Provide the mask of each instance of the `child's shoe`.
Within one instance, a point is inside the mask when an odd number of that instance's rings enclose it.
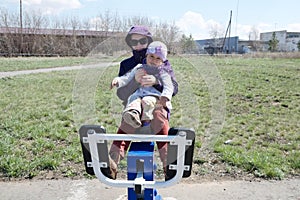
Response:
[[[138,111],[134,110],[129,110],[131,111],[127,111],[123,113],[123,118],[126,123],[130,125],[134,128],[137,128],[141,126],[142,124],[140,119],[140,115]]]

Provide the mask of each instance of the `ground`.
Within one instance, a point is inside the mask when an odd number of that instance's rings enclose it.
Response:
[[[165,200],[177,199],[186,200],[211,199],[236,200],[234,199],[261,200],[278,199],[300,200],[300,176],[288,176],[281,180],[268,180],[256,177],[251,173],[244,172],[240,169],[222,162],[217,158],[217,154],[210,153],[207,159],[203,162],[196,160],[193,166],[193,174],[188,178],[184,179],[178,184],[169,188],[163,188],[159,189]],[[83,168],[83,163],[79,163],[73,166],[75,172],[82,172],[77,174],[72,178],[66,178],[65,173],[61,173],[59,170],[55,171],[42,171],[36,176],[30,179],[26,177],[15,179],[9,179],[6,177],[0,177],[0,187],[1,199],[6,200],[10,199],[19,200],[28,199],[32,200],[49,199],[59,199],[76,200],[82,199],[117,200],[126,199],[126,189],[122,188],[114,188],[106,186],[94,178],[88,178],[84,175]],[[3,77],[18,75],[15,71],[11,73],[0,73],[0,78]],[[119,178],[126,178],[126,174],[125,170],[120,169]],[[158,174],[161,179],[162,173]],[[41,70],[33,72],[40,72]]]
[[[191,176],[182,180],[177,184],[171,187],[157,189],[163,200],[213,200],[217,199],[230,200],[242,199],[249,200],[300,200],[300,177],[287,177],[283,180],[267,180],[262,178],[258,178],[251,174],[242,171],[237,168],[228,166],[228,165],[217,160],[214,154],[206,163],[194,163],[193,168],[193,172]],[[100,182],[94,177],[89,179],[85,177],[83,173],[76,176],[71,179],[66,177],[61,173],[44,171],[39,174],[39,175],[30,180],[28,179],[5,181],[0,182],[0,187],[1,199],[6,200],[12,199],[16,200],[31,199],[29,200],[52,199],[77,200],[83,200],[87,199],[96,200],[127,200],[127,192],[126,188],[118,188],[107,186]],[[119,179],[126,179],[126,174],[125,169],[120,169],[118,176]],[[78,171],[83,171],[83,164],[77,164]],[[162,174],[159,169],[158,178],[162,178]],[[230,172],[227,170],[230,168]]]
[[[236,167],[228,166],[228,164],[220,162],[217,158],[217,154],[210,154],[209,158],[205,163],[193,163],[193,172],[191,176],[182,180],[177,184],[171,187],[158,189],[159,193],[163,198],[163,200],[196,200],[200,199],[211,200],[219,199],[228,200],[238,199],[255,200],[280,200],[300,200],[300,177],[287,177],[283,180],[268,180],[261,178],[256,178],[253,174],[244,172]],[[94,177],[87,178],[84,173],[80,173],[71,179],[65,177],[63,173],[48,171],[44,171],[32,179],[14,179],[10,181],[5,180],[0,183],[0,187],[1,199],[6,200],[12,199],[16,200],[31,199],[29,200],[52,199],[81,200],[85,199],[114,200],[127,200],[127,192],[126,188],[118,188],[107,186],[100,182]],[[121,168],[117,178],[121,179],[126,179],[126,170]],[[78,171],[83,171],[83,164],[79,164],[74,168],[78,168]],[[161,170],[158,170],[158,179],[162,178]]]
[[[279,181],[273,181],[261,179],[251,180],[253,179],[245,177],[241,178],[249,180],[239,180],[234,177],[227,176],[223,176],[216,174],[212,174],[204,176],[198,176],[194,174],[189,178],[183,180],[179,183],[167,188],[158,188],[157,191],[163,198],[163,200],[214,200],[218,199],[227,200],[234,200],[238,199],[251,200],[300,200],[300,178],[287,179]],[[12,199],[17,200],[29,199],[32,200],[49,199],[80,200],[127,200],[127,192],[126,188],[118,188],[107,186],[95,179],[82,179],[74,180],[65,178],[54,180],[55,179],[29,180],[4,182],[0,182],[0,187],[1,199],[6,200]]]

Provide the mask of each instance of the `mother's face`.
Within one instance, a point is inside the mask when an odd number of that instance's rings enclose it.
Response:
[[[131,39],[130,43],[133,50],[137,50],[138,51],[144,49],[146,49],[148,45],[148,40],[146,36],[138,34],[133,34],[131,35]]]

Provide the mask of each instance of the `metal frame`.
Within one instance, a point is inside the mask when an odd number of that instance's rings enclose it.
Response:
[[[110,186],[115,187],[120,187],[133,188],[137,185],[140,185],[144,188],[159,188],[168,187],[174,185],[179,182],[182,177],[185,170],[188,171],[190,166],[184,166],[185,154],[181,154],[185,151],[185,147],[192,145],[192,140],[189,140],[186,138],[187,134],[185,131],[179,131],[178,134],[173,136],[149,135],[141,134],[143,135],[135,134],[110,134],[96,133],[94,129],[89,129],[88,132],[87,137],[83,137],[83,143],[87,143],[89,144],[92,161],[88,165],[93,167],[94,172],[97,178],[103,183]],[[170,169],[177,171],[175,176],[171,179],[166,181],[148,181],[138,178],[135,180],[114,180],[107,177],[101,172],[100,168],[104,168],[108,166],[108,163],[99,161],[99,157],[97,149],[97,143],[103,143],[108,140],[125,141],[132,141],[155,142],[168,142],[172,145],[177,145],[177,165],[169,165]]]

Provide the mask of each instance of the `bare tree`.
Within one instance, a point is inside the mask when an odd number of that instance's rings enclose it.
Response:
[[[179,41],[179,36],[180,32],[179,28],[175,25],[175,22],[171,23],[173,24],[164,23],[160,23],[157,27],[156,25],[155,33],[155,37],[163,42],[167,45],[169,51],[173,53],[175,53],[174,48],[175,50],[175,42]]]
[[[11,13],[7,11],[8,10],[4,8],[0,8],[0,26],[3,27],[3,26],[6,27],[18,27],[20,26],[19,15],[16,13]]]
[[[110,28],[111,32],[116,32],[120,31],[121,27],[121,21],[119,16],[117,12],[116,12],[113,17],[112,20],[111,26]]]
[[[91,28],[91,24],[89,19],[83,19],[82,21],[82,25],[81,25],[84,30],[90,30]]]
[[[252,40],[259,40],[259,31],[257,27],[253,26],[252,25],[251,32]]]
[[[124,40],[125,35],[132,25],[143,25],[147,26],[151,29],[155,39],[162,40],[168,47],[171,52],[175,52],[176,42],[179,41],[179,29],[174,23],[159,23],[158,25],[152,20],[147,17],[140,16],[124,17],[120,17],[117,12],[112,14],[110,11],[106,11],[100,14],[92,21],[87,19],[81,20],[77,17],[61,18],[59,19],[54,17],[50,18],[46,18],[41,12],[37,11],[25,12],[24,25],[24,32],[19,32],[20,22],[18,13],[9,13],[5,8],[0,8],[0,22],[1,30],[6,27],[7,31],[6,31],[0,35],[0,51],[10,55],[20,53],[20,46],[22,46],[22,52],[25,52],[31,55],[86,55],[98,44],[109,37],[113,37],[107,48],[109,52],[105,52],[111,55],[113,55],[116,51],[129,50]],[[90,36],[91,32],[88,34],[83,33],[80,31],[87,31],[93,29],[99,32],[94,35]],[[120,32],[123,33],[123,37],[115,35]],[[21,35],[23,39],[22,42],[18,39]],[[103,36],[102,30],[105,34]]]
[[[31,11],[30,13],[25,11],[24,15],[25,19],[24,20],[25,24],[24,29],[22,33],[23,34],[22,47],[21,51],[24,53],[31,54],[44,54],[43,50],[42,50],[45,40],[45,39],[41,37],[41,30],[47,28],[48,24],[49,26],[49,22],[47,19],[41,12],[37,11]]]
[[[261,48],[260,44],[258,40],[259,40],[259,31],[257,27],[253,26],[252,25],[251,31],[249,35],[252,35],[251,36],[251,37],[249,36],[249,41],[250,39],[253,40],[252,45],[252,49],[253,51],[257,51]]]
[[[216,46],[219,46],[222,41],[222,39],[220,38],[224,37],[224,31],[219,25],[215,24],[213,25],[211,25],[209,29],[209,33],[210,37],[214,40],[214,44],[212,45]]]
[[[9,24],[9,15],[6,9],[2,8],[0,8],[0,14],[1,12],[0,19],[0,26],[3,27],[7,27],[11,26]]]
[[[110,11],[106,11],[103,16],[102,19],[103,32],[104,30],[106,33],[109,32],[109,31],[111,27],[111,25],[113,21],[113,17],[111,15]]]
[[[77,37],[76,30],[80,30],[81,28],[81,23],[77,16],[76,18],[75,16],[70,19],[70,24],[72,28],[73,34],[73,36],[70,42],[71,42],[71,48],[69,49],[70,53],[71,54],[75,55],[79,55],[80,53],[78,48],[77,47]]]
[[[90,21],[92,29],[97,30],[95,31],[99,31],[102,23],[102,18],[101,20],[100,16],[98,16],[96,17],[91,19]]]
[[[24,28],[30,28],[35,29],[42,28],[46,28],[48,24],[48,20],[45,17],[41,12],[33,11],[29,12],[25,12],[24,14],[25,16],[24,20],[25,24]]]
[[[153,23],[148,17],[138,16],[133,16],[132,18],[131,16],[130,24],[133,25],[144,25],[150,27],[154,24]]]
[[[20,23],[18,14],[16,13],[9,13],[5,8],[1,8],[0,11],[0,25],[3,29],[3,36],[0,40],[0,44],[1,54],[2,54],[10,56],[16,53],[19,53],[20,49],[20,35],[17,31],[17,29],[9,29],[12,27],[19,27]]]
[[[69,22],[71,27],[73,31],[75,30],[79,30],[81,27],[81,23],[78,17],[74,16],[72,17],[71,17]]]
[[[197,47],[195,42],[191,34],[190,34],[188,38],[185,34],[183,34],[180,40],[179,45],[180,43],[181,52],[184,53],[193,53],[197,52]]]

